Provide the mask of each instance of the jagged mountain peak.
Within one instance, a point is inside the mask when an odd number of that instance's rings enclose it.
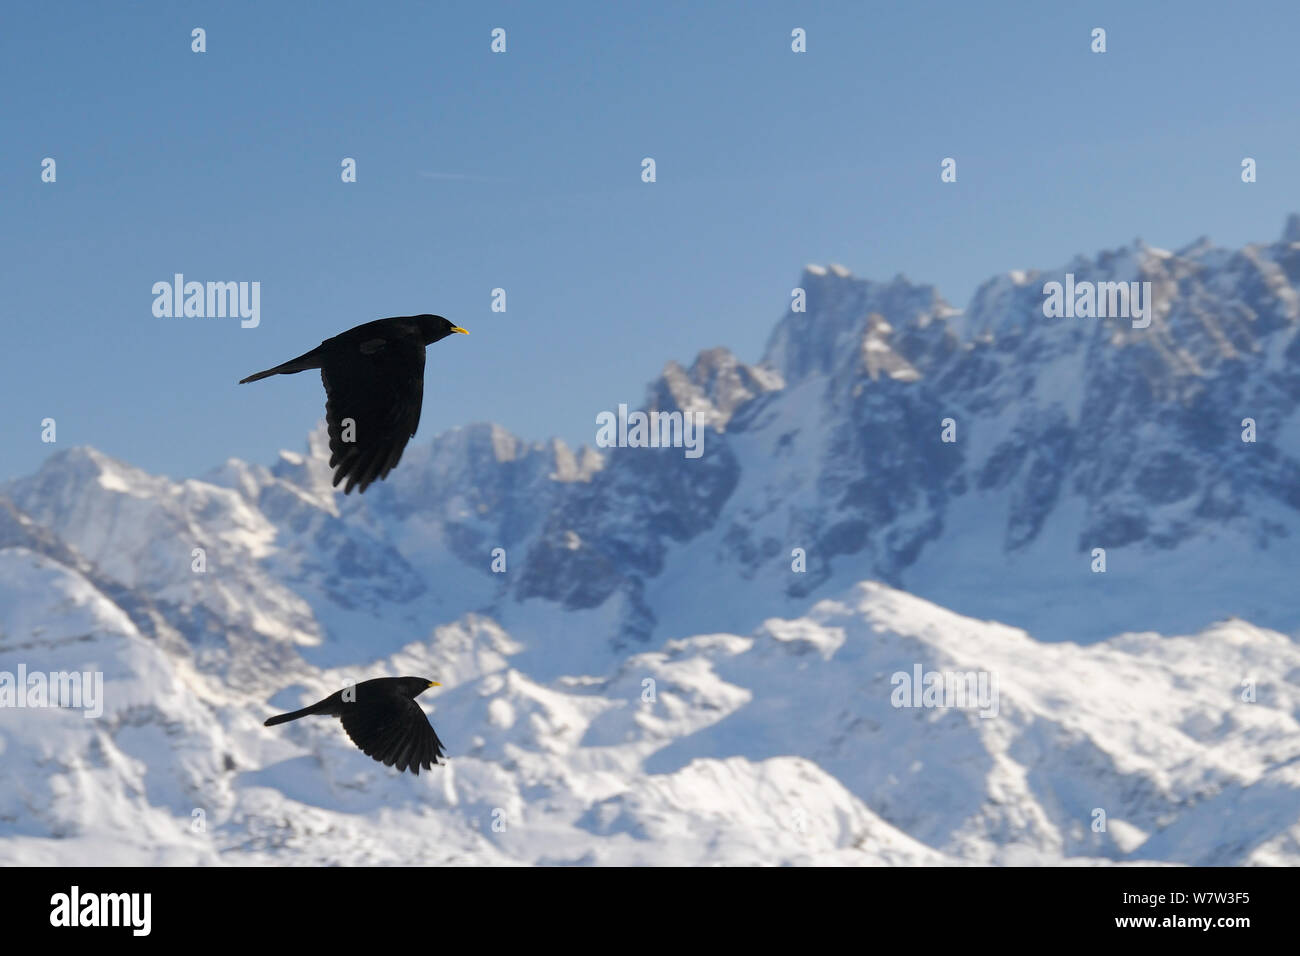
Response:
[[[40,474],[12,485],[15,503],[74,547],[128,580],[204,602],[178,542],[218,538],[230,567],[250,567],[241,585],[251,595],[266,568],[287,594],[311,582],[312,641],[343,626],[334,609],[373,606],[380,591],[401,608],[394,632],[411,635],[412,621],[470,595],[478,610],[541,601],[568,612],[605,608],[614,641],[716,624],[702,591],[686,602],[690,612],[665,611],[696,568],[744,583],[735,621],[846,580],[878,577],[974,613],[996,616],[1004,565],[1055,575],[1052,586],[1073,594],[1070,571],[1095,547],[1196,555],[1211,549],[1291,548],[1299,538],[1300,485],[1297,281],[1300,270],[1287,242],[1232,251],[1202,247],[1167,254],[1138,241],[1043,272],[1006,272],[981,285],[959,318],[932,287],[898,276],[879,283],[839,268],[809,267],[801,279],[806,311],[790,311],[776,324],[762,363],[749,366],[723,347],[702,351],[688,367],[671,361],[648,389],[646,408],[700,412],[709,426],[698,458],[679,448],[570,448],[561,441],[528,442],[491,423],[467,425],[410,445],[398,470],[366,495],[345,498],[329,485],[324,431],[312,432],[305,453],[285,453],[271,469],[231,461],[199,483],[172,483],[85,451],[52,457]],[[1145,330],[1117,318],[1047,318],[1042,287],[1071,271],[1081,281],[1150,281],[1158,303]],[[1103,637],[1115,619],[1098,613],[1086,633],[1041,612],[1015,621],[1050,636]],[[141,535],[110,534],[123,492],[103,483],[143,490],[154,502],[133,511]],[[1222,595],[1185,605],[1199,620],[1232,602]],[[1250,446],[1239,438],[1244,418],[1257,420],[1264,440]],[[954,570],[943,558],[973,549],[985,557]],[[807,572],[791,576],[789,554],[798,547],[807,554]],[[507,572],[491,570],[496,549],[505,549]],[[1152,615],[1164,599],[1156,587],[1147,601]],[[1177,615],[1148,626],[1190,626]],[[1265,609],[1262,622],[1280,625],[1282,617]]]
[[[787,386],[796,385],[815,375],[829,373],[839,367],[846,356],[858,357],[865,338],[871,334],[870,315],[880,315],[907,338],[919,330],[929,330],[932,324],[942,328],[945,320],[957,314],[932,285],[917,285],[900,275],[885,283],[852,277],[846,270],[805,270],[801,282],[803,311],[789,311],[770,335],[761,364],[776,371]],[[930,331],[927,340],[937,337]]]
[[[768,368],[744,364],[729,350],[720,347],[702,351],[689,368],[685,369],[675,361],[668,361],[659,379],[652,383],[648,390],[646,405],[648,410],[683,411],[701,416],[704,423],[720,430],[724,428],[737,408],[759,395],[784,387],[779,374]]]

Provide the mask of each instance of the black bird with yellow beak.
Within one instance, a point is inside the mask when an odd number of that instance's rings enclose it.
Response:
[[[263,724],[268,727],[312,715],[325,715],[341,718],[346,733],[362,752],[400,772],[409,769],[418,776],[420,768],[431,769],[444,754],[442,744],[424,712],[414,699],[431,687],[441,686],[438,682],[418,677],[372,679],[347,687],[308,707],[269,718]]]
[[[279,374],[291,374],[318,368],[327,394],[326,414],[334,487],[346,480],[344,491],[349,495],[354,487],[362,494],[373,481],[383,479],[398,463],[408,441],[417,431],[422,405],[426,347],[455,333],[469,334],[440,315],[423,315],[386,318],[366,323],[323,341],[319,346],[305,354],[241,380],[240,385]]]

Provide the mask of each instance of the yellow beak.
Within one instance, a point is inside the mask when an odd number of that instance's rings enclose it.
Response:
[[[458,327],[453,326],[450,332],[466,334],[469,334],[468,330]]]
[[[429,686],[431,687],[436,686],[443,686],[438,682],[434,681],[430,681],[428,685]]]

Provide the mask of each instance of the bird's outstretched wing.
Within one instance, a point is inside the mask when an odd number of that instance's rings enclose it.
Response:
[[[398,463],[405,447],[417,430],[422,406],[425,347],[421,342],[406,337],[377,335],[330,357],[320,371],[327,395],[326,412],[334,487],[346,480],[345,494],[356,488],[362,493],[373,481],[384,478]]]
[[[393,766],[400,772],[410,768],[417,776],[421,767],[431,769],[444,754],[442,744],[424,712],[413,699],[397,696],[384,696],[343,704],[341,717],[344,728],[350,738],[362,752],[388,766]]]

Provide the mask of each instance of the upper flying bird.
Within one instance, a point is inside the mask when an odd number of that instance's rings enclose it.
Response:
[[[420,768],[431,769],[444,754],[442,744],[424,712],[414,699],[430,687],[441,685],[424,677],[374,678],[348,687],[308,707],[267,719],[263,726],[272,726],[311,715],[340,716],[346,733],[362,752],[400,772],[409,769],[418,776]]]
[[[318,368],[327,394],[326,412],[334,487],[346,478],[345,493],[349,494],[355,486],[361,494],[373,481],[385,478],[397,464],[409,439],[415,435],[421,414],[426,346],[455,333],[469,333],[441,316],[425,314],[415,316],[391,317],[366,323],[323,341],[318,347],[292,360],[242,379],[240,385],[278,374],[292,374]]]

